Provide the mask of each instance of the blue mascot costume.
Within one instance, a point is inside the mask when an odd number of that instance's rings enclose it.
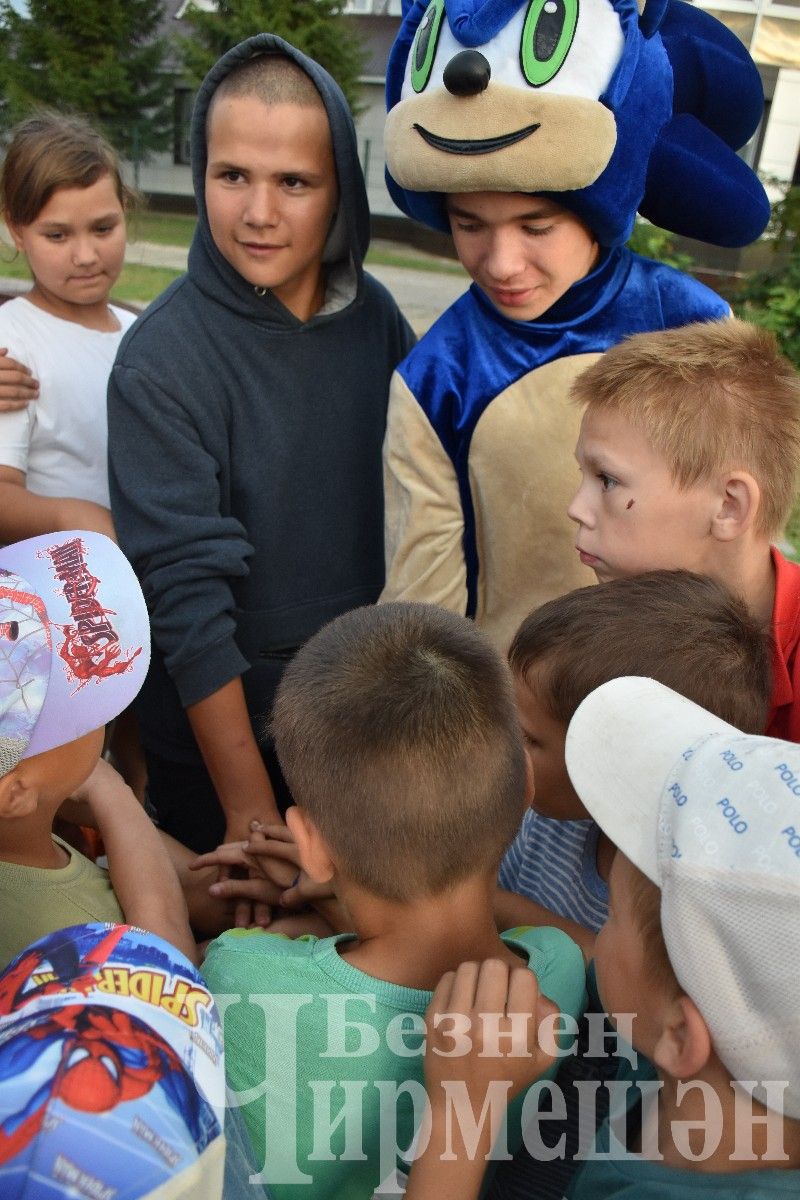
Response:
[[[385,453],[387,580],[383,598],[429,600],[474,617],[503,650],[523,617],[541,602],[595,579],[576,557],[566,509],[577,480],[573,456],[580,416],[569,402],[570,384],[600,353],[629,334],[725,317],[728,305],[706,287],[670,267],[638,256],[625,247],[637,212],[668,230],[724,246],[743,246],[761,234],[769,217],[768,199],[754,174],[735,152],[754,134],[764,106],[758,70],[737,38],[708,13],[677,0],[617,0],[419,0],[406,13],[390,57],[387,82],[386,160],[389,191],[403,212],[438,230],[450,229],[446,198],[473,193],[520,193],[543,197],[579,219],[598,246],[591,268],[535,319],[517,320],[475,283],[439,320],[399,368],[393,378]]]

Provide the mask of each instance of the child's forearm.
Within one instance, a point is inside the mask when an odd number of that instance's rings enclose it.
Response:
[[[559,916],[536,902],[520,895],[498,887],[495,892],[494,909],[495,922],[499,931],[504,932],[519,926],[550,926],[560,929],[569,935],[580,947],[587,963],[593,956],[594,950],[595,934],[571,919]]]
[[[242,687],[241,678],[237,677],[201,701],[187,708],[188,718],[225,815],[226,823],[226,841],[246,841],[250,835],[250,825],[253,820],[266,824],[281,821],[271,784],[253,733]]]
[[[189,925],[185,901],[178,878],[158,832],[129,787],[109,764],[101,760],[84,787],[106,849],[112,886],[127,922],[158,934],[174,945],[193,961],[197,961],[196,949]]]
[[[25,474],[10,467],[0,467],[0,541],[8,543],[60,530],[81,529],[102,533],[116,540],[110,510],[90,501],[67,497],[44,497],[29,491],[25,486]]]

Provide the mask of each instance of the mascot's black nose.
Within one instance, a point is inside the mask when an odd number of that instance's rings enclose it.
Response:
[[[450,60],[443,73],[443,82],[448,91],[455,96],[470,96],[479,94],[487,88],[491,74],[490,64],[482,54],[475,50],[465,50],[460,52]]]

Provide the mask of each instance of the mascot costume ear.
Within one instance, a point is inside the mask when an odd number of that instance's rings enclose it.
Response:
[[[714,17],[682,0],[646,0],[641,13],[633,0],[419,0],[407,9],[387,66],[386,180],[393,199],[406,214],[440,231],[450,229],[442,199],[445,193],[496,191],[535,193],[551,197],[583,219],[604,247],[620,245],[630,236],[636,212],[672,232],[730,247],[748,244],[764,230],[769,217],[769,202],[756,176],[736,153],[755,132],[764,106],[758,70],[739,40]]]

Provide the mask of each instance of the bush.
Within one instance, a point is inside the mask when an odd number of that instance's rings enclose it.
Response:
[[[678,251],[673,240],[673,234],[638,217],[627,245],[635,252],[649,258],[664,262],[667,265],[683,271],[690,271],[693,265],[693,261],[690,255]]]
[[[773,209],[770,231],[774,238],[773,247],[774,265],[769,269],[753,274],[742,288],[734,302],[736,314],[770,330],[776,335],[781,351],[800,369],[800,187],[791,187]]]

